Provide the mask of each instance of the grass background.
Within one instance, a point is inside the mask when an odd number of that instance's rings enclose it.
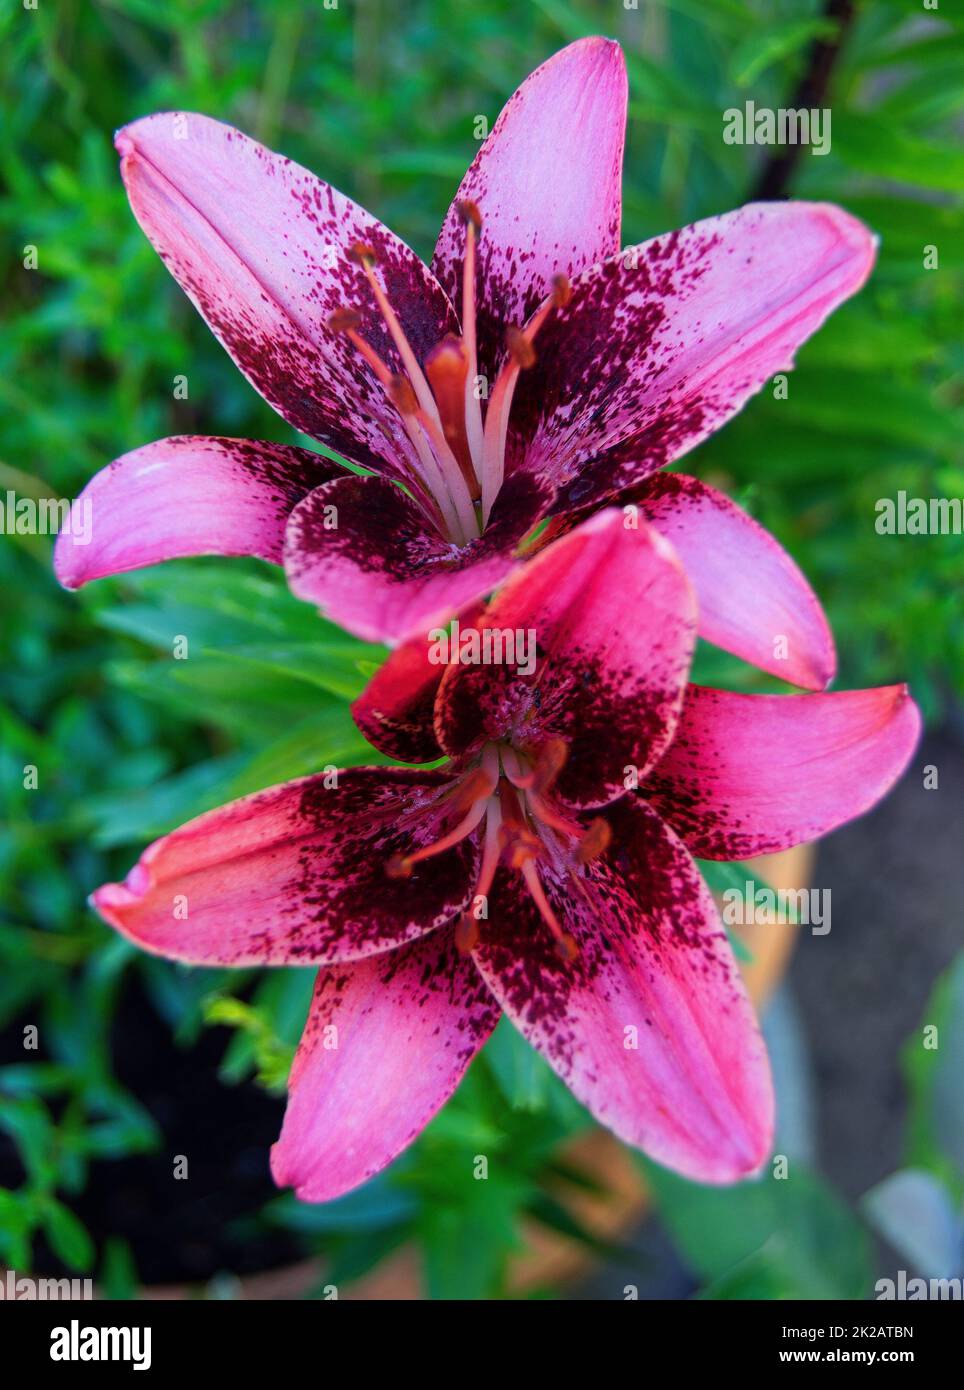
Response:
[[[640,0],[639,6],[555,0],[296,3],[132,0],[11,4],[0,13],[3,331],[0,335],[0,492],[71,497],[111,458],[163,434],[199,432],[293,440],[292,432],[248,387],[169,277],[129,214],[110,138],[116,126],[158,109],[198,110],[230,122],[308,166],[378,214],[428,258],[444,209],[475,150],[476,116],[494,117],[524,75],[568,40],[598,31],[621,39],[628,57],[631,99],[624,197],[625,243],[746,202],[759,181],[768,151],[722,143],[722,111],[735,104],[788,105],[816,39],[834,34],[820,6],[800,0]],[[85,910],[90,888],[125,871],[147,839],[224,798],[333,763],[370,760],[346,710],[378,656],[321,622],[263,565],[187,561],[66,595],[55,586],[47,538],[0,536],[0,798],[6,823],[0,854],[0,1028],[41,1027],[41,1061],[13,1055],[0,1071],[0,1128],[19,1165],[17,1181],[0,1193],[0,1257],[26,1270],[41,1239],[72,1267],[100,1272],[119,1291],[137,1280],[137,1254],[110,1230],[87,1230],[73,1213],[94,1164],[164,1147],[157,1120],[115,1080],[110,1023],[135,978],[185,1048],[216,1022],[233,1030],[222,1074],[279,1089],[307,1000],[306,971],[263,977],[184,971],[138,957]],[[684,465],[727,489],[788,545],[825,601],[839,644],[842,688],[908,679],[932,722],[951,717],[964,673],[960,537],[878,537],[874,502],[896,494],[964,497],[961,431],[960,269],[964,250],[964,155],[955,139],[964,100],[964,26],[951,9],[878,0],[859,5],[831,78],[832,153],[798,160],[790,192],[841,203],[880,233],[880,261],[870,284],[801,352],[784,401],[767,390]],[[498,1296],[523,1213],[566,1227],[547,1185],[560,1141],[586,1119],[512,1034],[501,1031],[461,1091],[399,1171],[335,1212],[277,1199],[259,1216],[331,1255],[345,1278],[411,1235],[420,1242],[433,1296]],[[700,1231],[675,1218],[697,1199],[672,1179],[659,1182],[664,1214],[692,1268],[715,1297],[867,1291],[859,1223],[813,1176],[789,1197],[699,1194]],[[915,1160],[957,1193],[945,1145],[917,1146]],[[797,1258],[828,1222],[849,1259]],[[467,1154],[502,1154],[489,1183],[465,1182]],[[791,1255],[757,1269],[778,1228]],[[175,634],[189,635],[193,660],[171,661]],[[753,677],[729,662],[713,678],[744,684]],[[189,399],[173,399],[174,377],[188,377]],[[23,790],[26,765],[38,768],[39,789]],[[926,247],[937,247],[939,268],[925,269]],[[932,1077],[916,1078],[926,1110]]]

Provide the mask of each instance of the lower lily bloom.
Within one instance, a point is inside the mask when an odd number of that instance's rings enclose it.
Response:
[[[658,473],[726,422],[773,374],[793,366],[793,355],[833,309],[862,286],[873,264],[875,239],[858,221],[832,205],[797,202],[752,205],[620,251],[621,175],[627,96],[625,65],[618,43],[588,37],[565,48],[530,75],[507,104],[465,177],[444,221],[430,268],[379,221],[305,169],[202,114],[164,113],[138,120],[116,134],[123,178],[135,216],[172,273],[247,378],[286,421],[370,474],[349,473],[310,450],[259,441],[185,436],[153,442],[118,459],[90,482],[79,505],[93,504],[94,538],[80,546],[68,529],[58,540],[55,571],[68,588],[165,559],[210,552],[283,562],[293,590],[360,637],[393,644],[494,589],[515,566],[525,537],[546,517],[569,518],[609,505],[631,488],[650,522],[670,534],[700,596],[700,635],[806,689],[823,689],[834,675],[833,645],[818,602],[792,559],[733,503],[695,479],[661,479]],[[775,664],[771,644],[750,645],[746,612],[758,617],[751,630],[791,635],[790,657]]]
[[[379,749],[409,763],[449,758],[441,769],[363,767],[284,784],[203,815],[150,846],[124,883],[100,887],[92,900],[105,920],[148,951],[203,965],[320,965],[309,1019],[292,1069],[284,1128],[271,1158],[275,1178],[307,1200],[330,1200],[376,1174],[408,1144],[450,1095],[504,1010],[599,1121],[661,1163],[704,1183],[731,1182],[761,1166],[771,1145],[773,1102],[765,1049],[714,904],[691,855],[725,858],[779,849],[823,833],[869,808],[900,775],[918,739],[919,715],[904,686],[831,694],[744,696],[686,685],[698,620],[695,593],[671,546],[650,528],[627,529],[622,514],[609,508],[542,551],[484,607],[464,615],[459,655],[488,653],[489,664],[438,663],[439,647],[415,638],[397,649],[353,708],[359,725]],[[517,659],[528,635],[535,634],[535,661]]]

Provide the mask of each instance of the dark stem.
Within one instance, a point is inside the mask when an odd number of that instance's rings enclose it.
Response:
[[[833,34],[814,40],[809,51],[806,66],[790,102],[791,109],[817,109],[827,106],[831,76],[856,13],[856,0],[826,0],[822,16],[836,25]],[[804,147],[797,143],[772,154],[764,164],[751,194],[751,200],[776,200],[787,196],[791,182]]]

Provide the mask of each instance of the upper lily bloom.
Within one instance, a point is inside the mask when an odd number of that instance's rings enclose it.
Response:
[[[83,494],[93,502],[94,540],[82,547],[66,532],[57,543],[56,572],[67,587],[165,559],[199,553],[249,554],[284,563],[294,591],[364,638],[394,643],[495,588],[517,561],[520,542],[549,515],[567,520],[631,494],[649,521],[669,533],[699,595],[701,635],[801,686],[822,689],[834,674],[833,645],[818,603],[794,563],[770,537],[722,495],[691,478],[657,474],[730,418],[868,275],[875,241],[860,223],[830,204],[755,204],[620,251],[621,177],[627,90],[624,60],[618,44],[594,37],[572,44],[535,71],[510,99],[465,177],[442,227],[431,268],[376,219],[305,169],[206,116],[182,113],[147,116],[117,133],[122,173],[135,216],[167,265],[251,383],[289,423],[377,476],[350,474],[311,451],[255,441],[177,436],[136,449],[96,476]],[[789,657],[774,661],[773,636],[786,636]]]
[[[744,696],[685,684],[698,621],[695,594],[671,546],[650,528],[628,529],[610,508],[541,552],[482,610],[464,614],[457,662],[419,638],[398,648],[354,708],[359,725],[380,750],[411,763],[449,758],[440,770],[374,767],[304,778],[210,812],[151,845],[123,884],[106,884],[92,898],[102,917],[145,949],[188,962],[227,965],[320,965],[313,1005],[291,1074],[285,1127],[272,1155],[274,1176],[307,1200],[332,1199],[380,1170],[411,1141],[450,1095],[503,1009],[601,1123],[664,1164],[704,1182],[730,1182],[760,1167],[772,1141],[772,1093],[764,1048],[715,907],[690,854],[726,859],[784,848],[831,829],[874,804],[903,770],[919,735],[919,715],[904,686],[826,695]]]

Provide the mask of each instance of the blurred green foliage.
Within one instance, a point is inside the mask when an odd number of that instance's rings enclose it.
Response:
[[[0,13],[3,332],[0,336],[0,490],[71,497],[109,459],[163,434],[202,432],[292,440],[291,432],[248,387],[163,269],[126,207],[110,137],[116,126],[160,108],[196,109],[230,122],[296,158],[372,209],[427,257],[449,198],[474,151],[475,116],[493,117],[524,74],[572,37],[603,31],[624,42],[632,86],[623,218],[626,243],[745,202],[767,151],[722,144],[722,110],[736,104],[787,105],[812,40],[829,32],[818,5],[799,0],[661,0],[638,7],[584,0],[513,0],[305,3],[121,0],[23,6],[12,1]],[[72,1268],[89,1269],[95,1253],[69,1209],[91,1159],[134,1152],[157,1141],[153,1120],[114,1082],[106,1036],[117,996],[134,970],[185,1044],[212,1017],[236,1027],[224,1074],[279,1083],[306,1005],[304,973],[175,972],[138,956],[87,914],[83,899],[94,885],[124,872],[145,840],[225,798],[333,763],[372,759],[346,709],[381,655],[347,638],[288,595],[278,575],[255,563],[185,562],[64,594],[54,584],[46,538],[0,539],[2,657],[0,722],[0,1027],[28,1017],[41,1027],[48,1061],[0,1071],[0,1128],[15,1137],[27,1179],[0,1199],[0,1257],[26,1268],[38,1230]],[[964,99],[964,23],[946,6],[936,16],[896,0],[864,4],[832,78],[833,146],[826,158],[801,157],[791,191],[844,204],[881,234],[880,260],[870,285],[803,350],[785,401],[768,389],[684,465],[728,488],[789,546],[825,601],[838,637],[844,686],[908,679],[933,717],[961,690],[964,658],[959,537],[878,537],[874,501],[894,494],[963,496],[959,345],[964,159],[952,136]],[[263,1218],[301,1232],[350,1278],[413,1233],[422,1243],[430,1292],[464,1298],[500,1292],[524,1211],[579,1238],[549,1190],[560,1141],[586,1124],[584,1114],[510,1030],[502,1028],[458,1095],[395,1171],[337,1205],[311,1209],[281,1195]],[[813,1296],[866,1289],[867,1268],[848,1213],[812,1178],[723,1197],[654,1174],[669,1228],[712,1296]],[[135,1275],[127,1252],[108,1241],[101,1268],[109,1288],[128,1288]],[[501,1156],[486,1184],[457,1178],[478,1151]],[[176,635],[188,636],[191,660],[171,659]],[[173,399],[176,374],[189,379],[189,400]],[[23,790],[25,766],[38,768],[38,790]],[[923,268],[929,246],[938,247],[939,269]]]

